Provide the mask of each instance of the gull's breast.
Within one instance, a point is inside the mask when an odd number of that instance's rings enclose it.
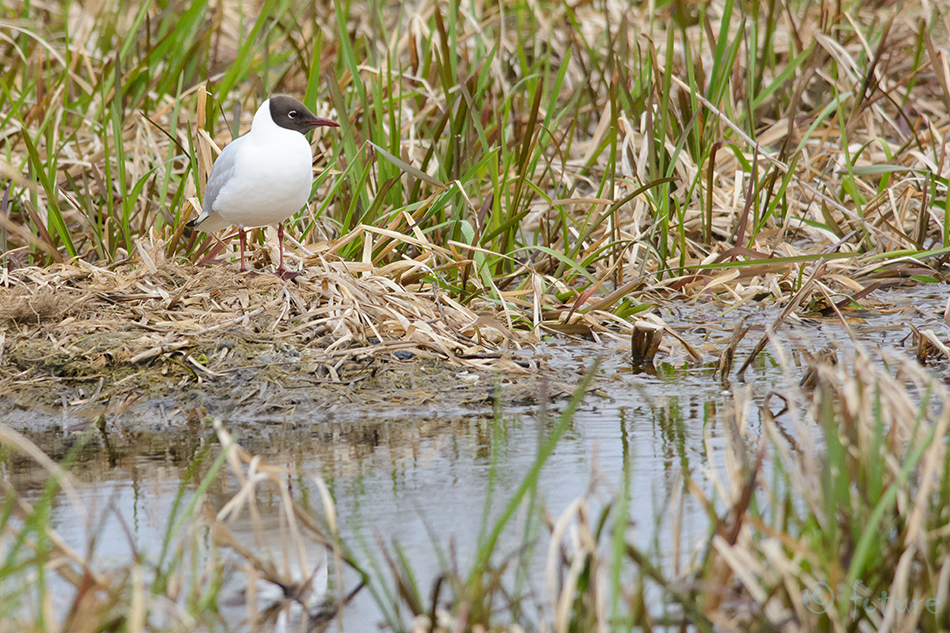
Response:
[[[308,202],[312,183],[312,156],[310,146],[303,135],[287,130],[287,134],[278,134],[275,139],[261,142],[256,139],[248,143],[243,143],[235,160],[235,166],[232,178],[222,188],[214,202],[214,211],[232,224],[249,228],[265,226],[278,223],[292,216]]]

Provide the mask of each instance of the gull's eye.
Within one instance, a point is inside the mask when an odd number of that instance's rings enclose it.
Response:
[[[292,110],[288,112],[288,114],[289,118],[294,119],[297,117],[297,111],[293,110]]]

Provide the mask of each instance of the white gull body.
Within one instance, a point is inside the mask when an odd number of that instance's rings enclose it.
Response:
[[[203,211],[196,222],[196,228],[204,232],[212,232],[234,225],[240,228],[251,228],[271,225],[286,220],[300,210],[309,200],[313,177],[311,147],[306,137],[300,132],[277,125],[272,118],[269,99],[264,101],[255,114],[250,132],[227,145],[213,165],[203,203]]]
[[[283,267],[283,221],[295,214],[308,202],[313,179],[311,147],[304,134],[319,126],[340,127],[335,121],[317,117],[301,102],[286,95],[276,95],[262,103],[255,115],[250,132],[229,144],[214,163],[207,186],[201,215],[186,226],[210,233],[235,224],[239,229],[241,260],[241,272],[245,271],[245,229],[277,224],[280,247],[280,262],[276,273],[284,279],[292,278],[300,273],[288,273]]]

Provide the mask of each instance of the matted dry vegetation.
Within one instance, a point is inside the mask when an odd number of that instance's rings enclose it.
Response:
[[[451,366],[524,372],[528,366],[494,351],[508,333],[497,320],[480,317],[448,297],[408,292],[383,275],[354,276],[343,263],[324,263],[289,284],[270,274],[254,276],[240,275],[227,266],[198,267],[167,264],[161,245],[143,254],[149,265],[102,268],[83,262],[0,271],[0,281],[6,288],[0,310],[4,356],[0,361],[0,393],[32,393],[40,404],[104,402],[119,394],[135,394],[135,400],[164,395],[191,383],[229,391],[235,382],[270,380],[290,388],[303,385],[350,386],[392,362],[433,359]]]

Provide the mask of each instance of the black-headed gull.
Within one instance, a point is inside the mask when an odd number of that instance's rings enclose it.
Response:
[[[283,278],[291,277],[283,267],[283,221],[298,212],[309,200],[313,178],[311,146],[304,134],[319,126],[340,127],[335,121],[315,116],[303,103],[287,95],[275,95],[263,102],[255,114],[250,132],[228,144],[214,162],[205,193],[202,214],[186,226],[205,232],[213,232],[235,224],[239,228],[241,263],[241,272],[245,272],[245,229],[277,224],[280,247],[280,262],[276,273]]]

